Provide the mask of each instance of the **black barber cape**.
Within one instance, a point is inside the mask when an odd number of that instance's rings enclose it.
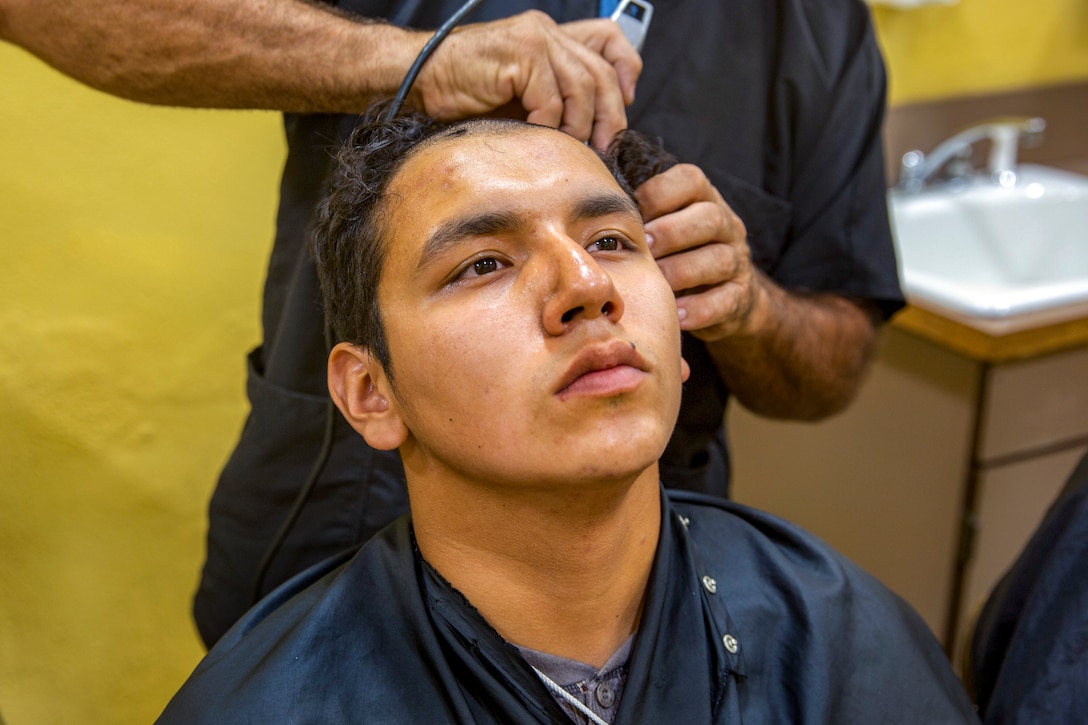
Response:
[[[926,723],[975,722],[974,712],[940,648],[920,618],[898,597],[812,536],[772,516],[696,494],[663,493],[663,525],[639,632],[635,639],[616,723]],[[505,642],[469,604],[421,559],[413,543],[410,520],[405,516],[353,554],[320,565],[284,585],[247,614],[209,653],[161,716],[159,723],[558,723],[571,722],[513,646]]]
[[[979,616],[971,645],[971,666],[979,707],[986,723],[1013,725],[1041,723],[1079,723],[1088,719],[1088,453],[1082,459],[1017,560],[993,590]]]

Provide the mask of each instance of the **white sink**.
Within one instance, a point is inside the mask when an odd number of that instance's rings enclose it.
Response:
[[[958,187],[950,185],[909,193],[894,189],[888,195],[893,234],[899,259],[901,283],[909,301],[996,334],[1088,316],[1088,177],[1043,166],[1021,165],[1014,185],[1005,187],[981,178]]]

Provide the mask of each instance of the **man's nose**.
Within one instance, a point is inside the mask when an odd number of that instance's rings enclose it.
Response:
[[[552,293],[544,304],[543,323],[546,331],[552,335],[562,335],[580,322],[604,316],[616,323],[623,315],[623,301],[614,284],[611,276],[589,252],[578,244],[569,239],[557,246],[549,257],[552,280]]]

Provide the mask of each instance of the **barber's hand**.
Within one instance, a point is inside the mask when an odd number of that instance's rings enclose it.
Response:
[[[744,225],[699,168],[689,164],[680,164],[648,180],[635,191],[646,222],[646,232],[652,241],[651,250],[676,296],[681,328],[706,341],[711,342],[750,329],[762,278],[753,268]]]
[[[617,131],[627,127],[625,105],[633,101],[635,85],[642,66],[640,57],[621,32],[617,24],[605,18],[559,25],[541,11],[530,11],[506,19],[458,28],[441,44],[423,68],[415,86],[424,112],[447,120],[485,114],[519,101],[527,121],[556,128],[604,149]]]

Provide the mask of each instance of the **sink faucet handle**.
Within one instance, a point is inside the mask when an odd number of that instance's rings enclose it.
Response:
[[[932,173],[932,165],[924,152],[919,149],[914,149],[902,154],[898,187],[911,192],[920,191],[926,184]]]
[[[996,119],[991,122],[989,133],[992,143],[988,163],[988,172],[994,181],[1004,186],[1012,186],[1016,180],[1018,148],[1021,144],[1027,147],[1035,147],[1041,144],[1046,126],[1045,119],[1037,117],[1016,117],[1005,119]]]

